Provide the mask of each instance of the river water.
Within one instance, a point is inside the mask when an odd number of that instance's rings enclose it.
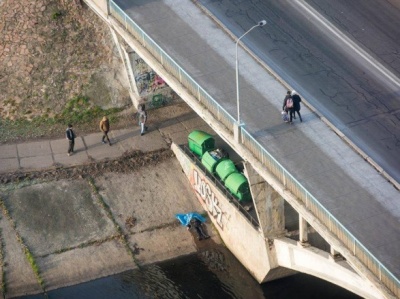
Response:
[[[135,299],[159,298],[184,299],[190,298],[219,299],[238,298],[251,299],[266,298],[270,299],[281,298],[313,298],[317,299],[359,298],[359,297],[337,286],[305,274],[298,274],[272,282],[259,285],[236,259],[226,248],[220,246],[210,249],[204,250],[198,253],[168,261],[147,266],[142,269],[138,269],[72,286],[50,291],[45,295],[44,294],[21,297],[27,299],[51,298],[64,299],[82,298],[89,299],[107,299],[111,298],[120,299],[130,298]]]

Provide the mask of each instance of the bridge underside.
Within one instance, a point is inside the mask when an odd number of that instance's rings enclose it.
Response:
[[[277,279],[300,272],[312,275],[342,287],[365,298],[382,298],[381,294],[371,283],[360,276],[342,259],[336,260],[330,253],[308,245],[304,242],[299,242],[286,237],[287,232],[284,228],[285,218],[283,199],[279,194],[264,181],[254,179],[257,175],[251,174],[252,182],[253,194],[258,193],[253,206],[257,212],[256,216],[259,221],[250,221],[239,204],[233,204],[231,200],[225,196],[225,193],[216,186],[203,169],[198,167],[193,157],[189,157],[180,146],[173,144],[172,148],[191,184],[200,202],[209,215],[224,242],[229,249],[248,270],[257,281],[261,283]]]

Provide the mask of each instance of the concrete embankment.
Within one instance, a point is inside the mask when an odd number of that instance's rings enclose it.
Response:
[[[111,133],[112,139],[115,143],[112,147],[100,143],[100,133],[82,137],[83,141],[92,141],[90,147],[77,148],[77,154],[70,157],[63,166],[60,161],[38,171],[19,166],[0,175],[0,192],[2,215],[0,222],[3,254],[1,268],[5,297],[11,297],[37,293],[83,282],[140,267],[144,265],[196,252],[198,248],[193,237],[174,217],[175,213],[195,211],[203,211],[168,144],[172,141],[185,143],[188,133],[194,128],[210,130],[205,123],[185,105],[179,103],[178,108],[166,107],[171,119],[160,122],[150,116],[149,132],[143,136],[139,134],[138,127]],[[51,142],[45,140],[34,144],[0,145],[0,168],[7,164],[12,152],[9,146],[33,148]],[[46,158],[38,151],[33,151],[30,157],[31,161],[50,158],[58,154],[48,153]],[[208,231],[212,236],[209,245],[221,242],[212,227],[208,224]],[[118,148],[122,157],[104,158]],[[23,159],[16,150],[16,158],[19,162]],[[87,154],[91,151],[96,152],[98,156]],[[67,168],[69,162],[76,165]],[[201,246],[208,246],[204,241]]]

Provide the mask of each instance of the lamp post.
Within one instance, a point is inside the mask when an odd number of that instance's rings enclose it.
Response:
[[[238,57],[238,45],[240,40],[247,34],[255,28],[257,27],[261,27],[267,24],[266,20],[261,20],[263,21],[260,21],[241,36],[237,39],[236,44],[236,85],[237,105],[237,130],[239,130],[240,124],[240,106],[239,87],[239,76]],[[234,134],[236,135],[235,140],[238,141],[239,137],[238,133]]]

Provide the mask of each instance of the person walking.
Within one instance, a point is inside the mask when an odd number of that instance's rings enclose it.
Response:
[[[295,120],[296,118],[295,113],[297,112],[298,115],[301,122],[302,122],[302,118],[300,112],[301,105],[300,107],[301,98],[294,89],[291,93],[292,98],[293,102],[293,115]]]
[[[141,136],[143,136],[145,132],[146,130],[147,132],[147,126],[145,125],[147,120],[147,111],[145,109],[145,104],[140,104],[138,108],[139,120],[139,124],[141,128]]]
[[[289,113],[290,118],[289,119],[289,123],[292,124],[292,119],[294,114],[294,110],[293,105],[294,107],[292,96],[290,91],[287,91],[287,93],[284,99],[283,104],[282,110],[283,110]]]
[[[101,131],[103,132],[102,141],[103,144],[106,144],[105,140],[106,138],[108,142],[111,147],[111,143],[110,140],[108,136],[108,133],[110,129],[109,119],[105,116],[104,116],[100,122],[100,124],[99,126]]]
[[[75,134],[72,129],[72,124],[69,124],[67,129],[66,132],[66,139],[67,139],[69,143],[68,152],[68,156],[71,156],[74,152],[74,146]]]

